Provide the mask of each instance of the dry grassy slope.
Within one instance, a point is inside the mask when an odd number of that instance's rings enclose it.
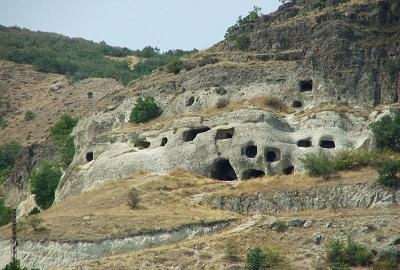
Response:
[[[71,85],[65,76],[56,74],[37,72],[29,65],[16,64],[12,62],[0,60],[0,112],[9,124],[6,128],[0,130],[0,144],[15,140],[20,142],[25,145],[42,141],[48,136],[48,128],[58,120],[61,114],[68,113],[75,116],[80,117],[94,113],[97,109],[96,104],[102,97],[111,91],[117,91],[123,86],[111,79],[88,79]],[[24,119],[26,110],[34,112],[36,116],[31,122]],[[93,97],[89,99],[87,93],[92,91]]]
[[[207,223],[217,221],[236,220],[232,225],[219,232],[172,244],[167,244],[120,255],[79,263],[66,269],[242,269],[247,249],[257,246],[278,248],[285,255],[286,261],[281,269],[312,269],[323,264],[323,246],[315,245],[312,240],[315,234],[322,234],[324,244],[328,238],[345,237],[351,233],[355,240],[372,248],[376,248],[400,233],[400,214],[399,207],[367,209],[310,210],[290,213],[270,213],[246,215],[218,210],[198,202],[198,197],[204,194],[234,196],[240,194],[254,194],[258,192],[274,192],[280,190],[293,190],[306,189],[318,186],[332,186],[339,184],[371,183],[376,181],[377,174],[375,169],[367,168],[357,171],[340,172],[336,178],[326,181],[316,178],[311,178],[304,174],[269,177],[243,182],[221,182],[197,176],[181,171],[172,172],[167,176],[138,175],[125,179],[117,179],[100,187],[64,201],[39,215],[44,219],[42,230],[36,231],[24,222],[19,232],[20,239],[75,241],[84,240],[94,241],[107,238],[122,237],[133,234],[177,228],[186,224]],[[283,233],[275,232],[259,226],[274,218],[284,221],[296,217],[315,221],[311,228],[295,228]],[[127,206],[127,195],[130,187],[135,187],[141,191],[140,208],[133,210]],[[228,242],[232,242],[240,259],[230,260],[225,258]],[[0,229],[0,237],[4,239],[9,237],[10,226],[6,226]],[[333,222],[333,226],[328,229],[325,225],[329,222]],[[361,230],[366,227],[372,227],[368,233]]]

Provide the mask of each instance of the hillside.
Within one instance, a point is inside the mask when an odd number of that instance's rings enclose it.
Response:
[[[9,124],[0,131],[0,144],[17,140],[25,146],[2,188],[4,201],[15,208],[18,204],[21,261],[26,265],[46,269],[243,269],[250,250],[259,246],[275,254],[274,269],[335,269],[326,254],[332,239],[352,239],[372,254],[367,266],[351,266],[356,269],[397,269],[399,262],[399,208],[400,190],[398,186],[388,187],[378,183],[378,170],[387,161],[400,160],[397,150],[381,152],[373,128],[385,118],[399,116],[400,72],[400,4],[395,0],[296,0],[285,3],[275,12],[265,15],[258,14],[256,9],[227,30],[226,38],[209,49],[191,54],[179,50],[161,54],[169,59],[156,69],[151,68],[138,77],[133,75],[139,66],[151,58],[137,55],[146,51],[123,50],[123,54],[104,53],[101,57],[128,65],[127,60],[137,63],[128,70],[135,80],[125,85],[109,78],[90,78],[78,81],[71,80],[71,76],[39,72],[35,66],[0,60],[1,87],[0,100],[8,106],[1,106],[0,113]],[[59,165],[60,146],[49,131],[64,112],[80,118],[73,130],[74,156],[71,164],[62,168],[63,174],[55,191],[55,201],[51,208],[25,218],[38,204],[31,194],[29,178],[47,159]],[[310,176],[304,160],[311,156],[337,167],[325,175]],[[0,228],[0,266],[6,264],[9,254],[9,225]],[[135,122],[134,117],[145,113],[153,113],[153,119]],[[35,117],[27,122],[24,115],[28,111],[35,112]],[[144,107],[135,116],[130,112],[141,103]],[[135,195],[138,207],[129,207]],[[385,254],[392,254],[397,262],[390,261]],[[104,46],[88,42],[89,46]],[[162,55],[151,48],[157,57]],[[398,145],[396,137],[392,145]]]

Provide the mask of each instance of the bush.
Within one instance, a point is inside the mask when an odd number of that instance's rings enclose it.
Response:
[[[255,248],[251,249],[247,252],[245,269],[248,270],[254,270],[269,269],[273,267],[278,265],[283,262],[283,258],[281,254],[278,251],[271,249],[262,250],[259,246]]]
[[[10,167],[3,168],[5,169],[0,170],[0,185],[1,185],[5,182],[7,178],[10,174],[12,171],[12,167],[8,166]]]
[[[306,154],[303,159],[302,157],[300,160],[303,165],[308,172],[311,176],[321,176],[325,179],[329,179],[336,171],[334,167],[333,158],[328,154],[324,152],[319,152],[318,154],[310,153]]]
[[[175,59],[171,61],[171,62],[167,64],[166,68],[169,73],[171,73],[178,74],[180,71],[182,67],[183,63],[183,61],[179,59]]]
[[[345,243],[338,239],[334,239],[329,241],[326,246],[326,255],[327,261],[333,265],[348,265],[352,266],[361,265],[370,265],[372,262],[373,255],[371,251],[366,249],[364,246],[355,243],[349,238],[346,243]]]
[[[8,167],[12,167],[14,164],[16,157],[21,153],[22,149],[22,145],[17,142],[13,142],[1,145],[0,146],[0,170],[6,169]]]
[[[142,97],[138,98],[136,105],[133,108],[130,115],[129,122],[134,123],[147,122],[161,115],[161,110],[157,104],[155,102],[153,97],[147,96],[143,98]]]
[[[395,187],[395,188],[400,186],[400,179],[399,175],[400,169],[400,160],[395,160],[391,161],[388,161],[384,162],[380,168],[378,170],[379,175],[378,182],[386,186],[391,187]]]
[[[44,162],[41,167],[37,171],[33,172],[30,178],[31,188],[32,193],[36,195],[35,198],[36,203],[42,208],[45,209],[49,208],[52,204],[54,200],[55,195],[55,191],[62,174],[61,170],[59,169],[53,164],[49,162]]]
[[[6,119],[4,119],[1,115],[0,118],[0,128],[3,129],[7,127],[8,125],[8,123]]]
[[[29,270],[29,269],[23,266],[22,267],[19,260],[14,261],[16,262],[10,262],[9,264],[5,265],[5,267],[1,270]],[[30,269],[33,270],[40,270],[36,268],[32,268],[34,269]]]
[[[60,150],[61,157],[61,161],[64,167],[68,167],[72,161],[75,153],[74,138],[73,136],[70,136],[71,133],[78,121],[76,118],[74,118],[67,114],[61,116],[59,121],[55,125],[50,128],[51,135],[58,145]]]
[[[240,50],[247,50],[250,45],[251,41],[249,37],[245,36],[241,36],[237,38],[235,43],[235,47]]]
[[[138,189],[134,188],[133,188],[129,191],[128,196],[128,205],[133,209],[138,207],[140,200],[140,193]]]
[[[7,224],[11,222],[12,218],[12,209],[6,206],[5,205],[3,201],[0,201],[0,226],[6,225]]]
[[[35,113],[29,110],[25,112],[25,117],[23,118],[27,121],[30,121],[34,119],[36,115]]]
[[[31,226],[34,231],[36,231],[40,230],[41,227],[38,227],[43,223],[44,219],[36,215],[35,215],[33,216],[28,217],[27,222],[28,225]]]
[[[378,121],[370,126],[376,143],[377,147],[382,150],[386,149],[396,151],[396,152],[400,151],[400,115],[396,115],[393,119],[392,117],[388,116],[383,117],[380,121]]]

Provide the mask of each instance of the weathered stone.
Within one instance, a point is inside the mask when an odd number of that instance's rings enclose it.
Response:
[[[311,220],[308,220],[304,223],[303,228],[309,228],[315,223]]]
[[[290,227],[302,227],[305,222],[305,220],[298,218],[292,218],[294,219],[290,219],[287,223],[287,226]]]

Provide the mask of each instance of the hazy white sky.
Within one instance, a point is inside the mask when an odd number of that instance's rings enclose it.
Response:
[[[60,33],[72,37],[80,37],[98,42],[103,40],[112,45],[136,49],[140,49],[148,45],[159,48],[163,51],[170,49],[205,49],[222,40],[227,28],[235,23],[239,15],[246,16],[253,6],[258,6],[262,8],[262,13],[266,14],[276,10],[279,5],[279,0],[168,0],[42,0],[0,0],[0,24],[7,26],[17,26],[35,30]]]

